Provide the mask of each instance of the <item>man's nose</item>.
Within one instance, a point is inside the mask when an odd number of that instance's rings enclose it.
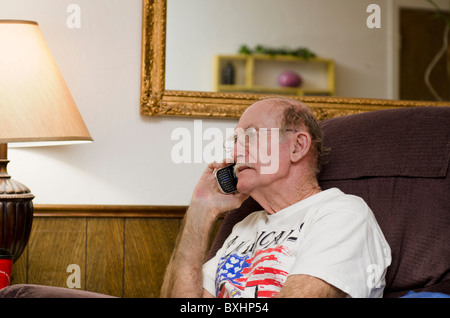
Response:
[[[244,163],[248,161],[248,156],[249,156],[247,147],[246,146],[239,143],[239,142],[235,142],[237,143],[235,144],[232,152],[232,156],[234,160],[235,163]]]

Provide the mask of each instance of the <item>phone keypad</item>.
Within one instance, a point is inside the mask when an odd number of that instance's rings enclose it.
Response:
[[[236,191],[236,186],[237,184],[236,179],[233,175],[232,176],[233,172],[231,169],[221,169],[217,171],[217,179],[219,180],[219,184],[222,189],[225,193],[231,193],[235,191]]]

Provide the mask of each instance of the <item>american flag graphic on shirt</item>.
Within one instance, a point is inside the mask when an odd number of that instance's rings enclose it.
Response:
[[[222,298],[238,298],[242,297],[255,298],[270,298],[276,296],[285,282],[295,259],[291,254],[289,246],[296,242],[301,226],[298,230],[284,231],[277,233],[274,232],[268,233],[263,232],[259,234],[254,242],[244,241],[239,241],[237,237],[229,243],[229,248],[232,252],[226,254],[220,258],[216,275],[216,296]],[[261,244],[265,241],[261,238],[266,238],[270,236],[269,243]],[[264,247],[258,249],[258,245]]]

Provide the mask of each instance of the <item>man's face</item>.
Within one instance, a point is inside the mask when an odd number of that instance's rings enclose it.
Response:
[[[270,186],[276,180],[284,176],[290,163],[288,159],[289,149],[289,142],[279,138],[280,131],[279,130],[283,108],[279,106],[274,106],[272,102],[265,100],[256,103],[251,106],[243,113],[235,130],[235,137],[237,140],[235,145],[233,154],[236,165],[236,170],[238,177],[238,192],[250,194],[259,188]]]

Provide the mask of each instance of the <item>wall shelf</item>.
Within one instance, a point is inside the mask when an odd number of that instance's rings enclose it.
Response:
[[[335,94],[335,68],[333,60],[318,58],[311,58],[307,59],[291,56],[282,55],[244,54],[237,55],[216,55],[214,58],[214,89],[219,92],[243,92],[298,95],[313,95],[330,96]],[[295,71],[302,77],[303,81],[302,85],[296,88],[288,87],[281,87],[278,82],[278,78],[281,73],[287,70]],[[229,62],[234,68],[233,84],[223,84],[222,77],[225,67]]]

